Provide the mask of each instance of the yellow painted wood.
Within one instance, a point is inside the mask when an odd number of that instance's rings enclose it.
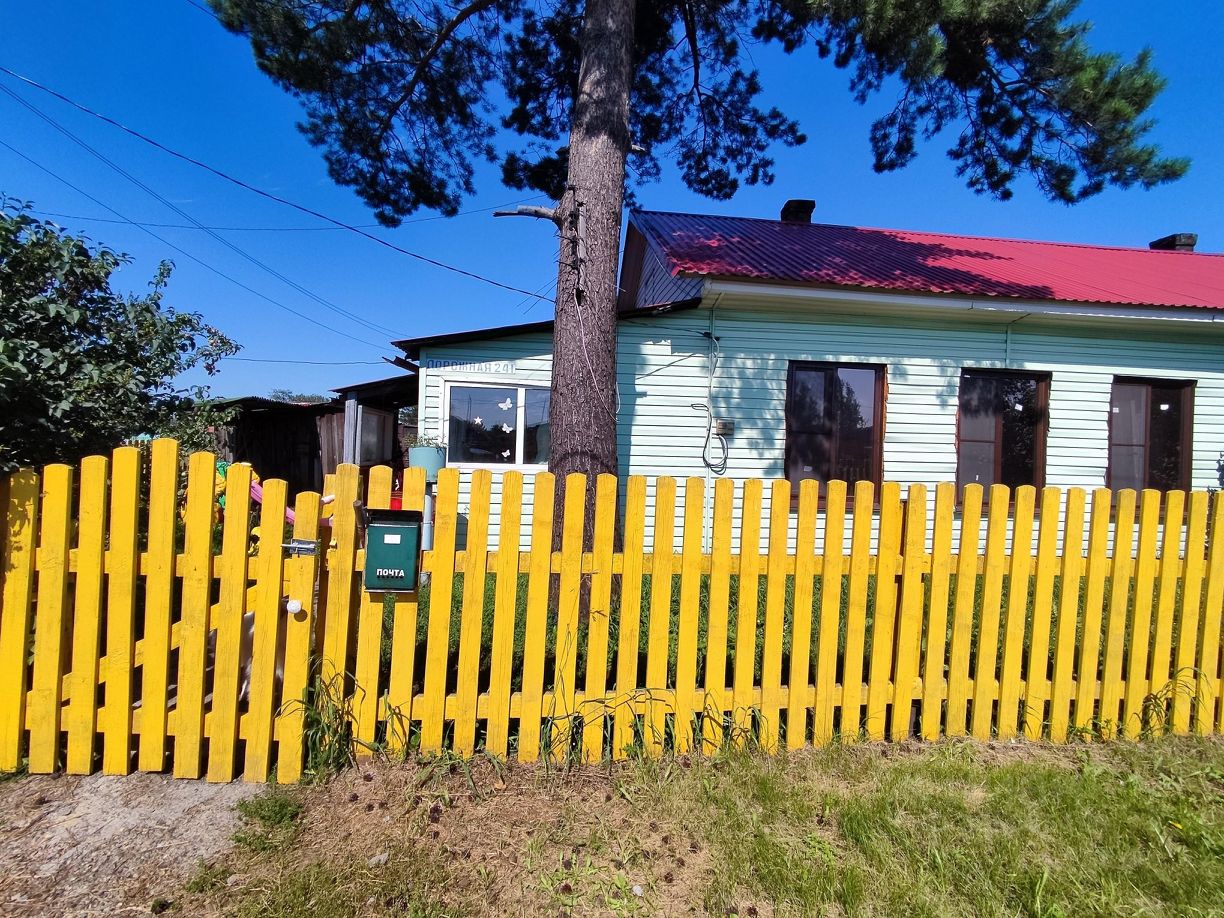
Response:
[[[458,506],[459,472],[454,469],[446,468],[439,471],[435,503],[434,540],[431,554],[432,566],[423,699],[421,705],[421,753],[435,754],[441,751],[445,714],[445,703],[452,599],[455,563],[455,547]]]
[[[291,579],[287,584],[282,537],[287,503],[287,487],[284,481],[273,479],[263,483],[263,496],[260,514],[259,555],[249,565],[257,580],[250,611],[254,612],[248,697],[247,729],[243,778],[248,781],[263,781],[267,779],[272,747],[276,711],[284,706],[299,708],[304,694],[303,645],[309,634],[308,614],[288,614],[287,598],[299,598],[305,611],[309,606],[308,586],[293,579],[301,576],[298,570],[287,571]],[[282,645],[284,649],[284,681],[279,699],[277,693],[278,648]],[[278,750],[281,757],[295,757],[286,737],[282,735]],[[229,533],[230,504],[227,497],[227,537]],[[294,670],[290,684],[290,652]],[[278,781],[285,781],[278,766]],[[237,576],[240,568],[235,563],[233,574]],[[295,631],[291,650],[290,629]],[[301,751],[296,756],[300,764]]]
[[[462,757],[470,756],[475,749],[476,703],[480,671],[484,597],[486,585],[489,519],[491,502],[491,472],[485,468],[472,472],[470,491],[470,511],[468,515],[467,547],[464,574],[456,687],[456,707],[454,733],[454,748]]]
[[[614,759],[625,759],[634,741],[635,715],[633,704],[639,693],[639,648],[641,632],[641,606],[643,582],[645,523],[646,479],[632,475],[627,481],[623,539],[623,555],[619,614],[615,708],[613,719],[612,755]]]
[[[314,603],[312,595],[318,580],[319,554],[302,554],[282,561],[288,601],[300,604],[300,611],[285,614],[285,656],[281,703],[276,716],[277,756],[276,775],[278,783],[287,784],[300,780],[303,767],[303,728],[311,659],[311,644],[314,628]],[[294,510],[293,538],[306,542],[317,542],[319,538],[321,507],[319,493],[302,492],[297,495]],[[261,581],[274,575],[274,570],[259,573]],[[268,507],[269,495],[265,489],[264,506]],[[272,568],[273,555],[265,559]],[[402,667],[404,658],[401,654],[397,665]],[[279,550],[275,556],[284,558]],[[266,511],[271,518],[272,508]]]
[[[993,704],[998,692],[996,673],[1000,627],[1003,577],[1006,569],[1006,547],[1010,492],[1007,487],[995,484],[990,489],[984,574],[976,656],[971,726],[972,735],[978,739],[990,739],[993,722]]]
[[[67,736],[66,770],[70,773],[87,774],[92,772],[97,725],[97,693],[101,644],[101,622],[106,540],[106,518],[109,460],[102,456],[90,456],[81,461],[73,614],[71,621],[71,670],[67,679],[68,702],[64,725]]]
[[[1205,567],[1205,550],[1207,535],[1208,495],[1204,492],[1192,492],[1189,496],[1189,506],[1182,587],[1182,598],[1178,624],[1179,635],[1175,660],[1172,727],[1175,734],[1185,734],[1189,732],[1191,721],[1191,708],[1198,693],[1196,652],[1199,638],[1202,586]]]
[[[945,664],[949,610],[952,535],[955,504],[955,485],[945,481],[936,487],[929,594],[929,606],[922,676],[921,736],[932,742],[940,736],[942,704],[946,692]]]
[[[1209,553],[1207,561],[1207,579],[1203,609],[1203,620],[1198,667],[1198,685],[1195,724],[1195,731],[1203,736],[1224,725],[1224,712],[1216,716],[1215,710],[1221,695],[1219,663],[1224,610],[1224,492],[1217,491],[1213,497],[1210,520]]]
[[[357,626],[357,638],[354,671],[355,754],[359,757],[371,756],[376,736],[382,691],[379,682],[384,616],[385,592],[368,592],[361,588]],[[365,506],[371,510],[389,509],[393,484],[393,472],[389,466],[377,466],[369,470]],[[363,566],[366,553],[362,550]]]
[[[169,680],[171,617],[176,580],[176,539],[179,454],[177,441],[160,437],[151,443],[147,552],[144,582],[145,590],[138,767],[145,771],[160,771],[165,767],[168,718],[167,688]]]
[[[417,629],[419,610],[419,594],[413,593],[395,594],[391,641],[391,661],[387,695],[387,729],[386,740],[388,751],[399,754],[407,747],[411,732],[416,656]],[[402,497],[402,509],[420,511],[424,509],[425,481],[424,468],[411,467],[403,470]],[[509,499],[504,493],[503,499],[508,507]],[[521,474],[518,491],[521,496]],[[517,563],[517,543],[514,556]],[[503,514],[503,528],[507,518]]]
[[[1126,653],[1126,669],[1123,686],[1123,711],[1121,726],[1124,735],[1132,738],[1140,735],[1143,727],[1143,702],[1148,693],[1148,679],[1149,645],[1151,634],[1161,507],[1161,492],[1154,490],[1144,490],[1141,497],[1137,557],[1134,572],[1134,589],[1130,628],[1125,641]]]
[[[755,685],[756,635],[760,565],[760,535],[763,486],[759,479],[750,479],[743,484],[740,531],[738,599],[733,677],[733,723],[736,729],[735,745],[743,747],[753,726],[753,709],[755,705]]]
[[[113,452],[109,519],[106,610],[106,656],[105,711],[98,726],[104,737],[102,768],[106,774],[128,774],[131,768],[136,589],[139,563],[138,548],[141,453],[137,447],[120,447]]]
[[[906,514],[900,607],[895,644],[895,675],[889,736],[894,742],[909,738],[911,714],[914,697],[914,683],[919,673],[925,594],[923,578],[924,554],[927,531],[927,494],[925,486],[912,483],[908,489],[905,510]]]
[[[321,674],[323,681],[341,691],[349,675],[349,650],[355,587],[354,576],[356,558],[357,524],[355,508],[360,486],[360,473],[357,465],[341,464],[336,473],[331,533],[332,548],[326,558],[328,589],[322,624],[322,645]]]
[[[37,473],[30,468],[16,471],[8,480],[6,499],[2,506],[4,517],[3,563],[0,596],[3,604],[0,608],[0,772],[14,772],[19,768],[23,756],[27,718],[27,662],[31,648],[32,604],[35,567],[35,535],[39,526],[41,482]]]
[[[1057,555],[1057,542],[1061,529],[1060,512],[1061,496],[1058,488],[1046,487],[1042,491],[1037,553],[1035,565],[1033,589],[1033,607],[1030,644],[1025,679],[1025,690],[1022,728],[1026,737],[1031,740],[1040,739],[1045,723],[1045,703],[1050,697],[1050,684],[1049,669],[1053,608],[1053,595],[1055,576],[1058,570]]]
[[[791,650],[787,678],[788,692],[787,696],[786,745],[788,749],[798,749],[807,742],[808,696],[812,681],[811,657],[816,559],[816,533],[819,486],[815,480],[806,479],[800,482],[796,533],[794,591],[791,637]],[[840,563],[840,558],[830,564],[828,545],[826,541],[824,573],[828,577],[830,568]],[[834,499],[831,489],[828,500],[831,504]],[[840,567],[835,579],[840,583]],[[831,698],[829,712],[831,721]]]
[[[184,547],[177,680],[177,699],[173,716],[174,738],[173,772],[176,777],[197,778],[201,777],[201,756],[204,731],[204,676],[213,569],[212,529],[216,511],[215,496],[216,460],[212,453],[200,452],[190,456],[184,523]]]
[[[870,577],[869,572],[873,523],[874,487],[872,482],[858,481],[854,489],[854,509],[848,584],[848,600],[846,612],[846,640],[840,727],[843,738],[856,739],[862,731],[863,679],[866,644],[867,601]]]
[[[685,754],[692,749],[694,716],[693,703],[696,691],[697,648],[703,543],[703,516],[705,500],[704,479],[690,476],[685,484],[676,672],[675,752]]]
[[[887,710],[892,698],[890,689],[897,616],[897,586],[896,581],[901,543],[902,511],[899,486],[894,482],[884,482],[880,494],[880,524],[877,555],[877,572],[865,728],[868,740],[879,741],[884,739]]]
[[[489,685],[488,689],[489,701],[485,749],[490,754],[503,759],[507,755],[513,666],[514,638],[519,571],[519,553],[522,510],[523,477],[521,472],[511,471],[503,474],[501,487],[499,539],[495,574],[496,578]]]
[[[828,482],[825,505],[823,556],[821,574],[821,587],[815,667],[815,683],[813,717],[813,744],[825,745],[834,737],[834,700],[841,615],[842,580],[846,565],[844,553],[845,533],[846,483],[839,480]],[[815,561],[814,555],[805,560],[802,574],[797,560],[797,578],[807,579]],[[801,484],[800,499],[801,518],[800,531],[803,523],[804,486]],[[795,670],[792,666],[791,686],[798,685]],[[819,494],[813,493],[811,500],[814,508]]]
[[[668,664],[671,596],[674,567],[674,540],[676,484],[673,478],[659,477],[656,482],[652,564],[645,686],[648,700],[644,729],[645,747],[648,753],[657,755],[662,751],[666,732],[666,716],[671,710],[668,688]]]
[[[1136,494],[1131,488],[1118,491],[1113,552],[1102,678],[1101,700],[1098,716],[1102,737],[1111,738],[1117,735],[1121,724],[1120,710],[1122,697],[1123,657],[1126,651],[1126,631],[1134,558]]]
[[[591,578],[585,682],[585,703],[582,710],[583,724],[583,759],[587,762],[599,762],[604,756],[603,742],[606,716],[609,709],[607,694],[609,631],[612,593],[612,573],[617,501],[617,477],[609,474],[600,474],[596,482],[593,554],[594,571]]]
[[[43,494],[38,556],[37,604],[35,616],[34,652],[32,687],[28,704],[29,746],[29,769],[31,773],[52,773],[59,765],[62,688],[69,625],[66,608],[68,592],[68,557],[72,523],[71,513],[74,473],[70,467],[63,465],[48,465],[42,475]]]
[[[761,710],[758,741],[765,752],[773,752],[777,750],[780,730],[782,650],[788,555],[787,549],[791,490],[789,480],[782,479],[772,482],[771,493],[768,554],[766,565],[766,604],[764,625],[761,682]]]
[[[1166,492],[1159,572],[1159,582],[1156,604],[1151,672],[1148,692],[1153,695],[1161,694],[1167,698],[1164,704],[1166,716],[1171,717],[1170,681],[1172,670],[1172,641],[1176,602],[1180,583],[1181,565],[1181,549],[1185,519],[1185,493],[1181,490]]]
[[[238,731],[238,702],[243,621],[247,603],[251,470],[250,466],[234,463],[226,471],[224,526],[221,554],[217,567],[220,582],[219,599],[214,611],[215,636],[207,776],[210,782],[227,782],[233,779]],[[274,526],[269,533],[269,544],[280,550],[279,531]]]
[[[1016,489],[1013,515],[1012,546],[1008,577],[1008,595],[1004,628],[997,724],[997,738],[1009,741],[1017,735],[1021,690],[1022,664],[1032,562],[1032,543],[1036,492],[1032,486],[1025,485]]]
[[[549,752],[554,761],[565,760],[570,747],[572,718],[577,712],[576,668],[578,653],[579,610],[581,597],[581,569],[587,478],[581,473],[566,475],[559,581],[552,705],[549,711],[551,726]]]
[[[1067,490],[1066,506],[1063,530],[1063,549],[1060,573],[1061,589],[1059,603],[1050,710],[1050,739],[1059,743],[1066,741],[1070,719],[1070,708],[1074,692],[1074,672],[1081,583],[1084,569],[1083,549],[1086,495],[1083,489],[1073,488]]]
[[[720,477],[714,488],[711,570],[709,582],[709,601],[706,666],[704,679],[705,695],[703,725],[703,750],[711,754],[722,746],[724,733],[724,717],[732,702],[727,689],[727,659],[733,514],[735,486],[733,481]]]
[[[1094,489],[1091,514],[1082,630],[1077,678],[1075,711],[1073,723],[1078,730],[1090,730],[1097,721],[1095,706],[1100,661],[1105,580],[1109,567],[1108,549],[1112,495],[1110,491],[1103,489]]]
[[[542,714],[542,706],[553,533],[553,517],[555,506],[555,475],[543,471],[534,477],[528,590],[525,623],[524,650],[519,727],[519,761],[534,762],[539,758]],[[634,493],[631,482],[630,497]]]

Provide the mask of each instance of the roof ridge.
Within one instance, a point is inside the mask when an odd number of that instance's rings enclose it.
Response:
[[[1187,256],[1196,255],[1224,258],[1224,253],[1212,252],[1192,252],[1156,249],[1142,247],[1031,239],[973,234],[937,232],[926,230],[914,230],[891,227],[874,227],[820,222],[792,225],[849,229],[886,233],[901,233],[929,237],[964,239],[1009,243],[1020,243],[1029,245],[1052,246],[1145,254]],[[708,214],[697,214],[688,212],[638,209],[630,212],[634,214],[687,217],[697,219],[742,220],[792,226],[783,220],[762,217]]]

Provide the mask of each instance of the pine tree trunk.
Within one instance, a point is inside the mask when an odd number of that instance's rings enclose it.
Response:
[[[617,276],[626,159],[630,143],[628,122],[634,28],[634,0],[587,0],[579,88],[573,109],[567,190],[558,208],[561,236],[554,335],[554,357],[549,421],[551,429],[550,468],[558,477],[557,519],[559,523],[564,505],[564,476],[575,471],[587,474],[585,542],[591,544],[595,475],[617,472],[617,434],[616,342]]]

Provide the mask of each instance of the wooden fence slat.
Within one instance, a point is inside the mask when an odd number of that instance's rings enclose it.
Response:
[[[715,482],[714,493],[706,664],[704,680],[705,696],[703,725],[703,750],[709,753],[719,749],[723,742],[725,712],[729,709],[731,702],[727,689],[727,661],[733,513],[735,488],[734,481],[722,478]]]
[[[165,765],[168,724],[168,687],[170,679],[170,642],[176,578],[176,528],[178,521],[179,449],[176,441],[160,437],[151,443],[147,540],[147,564],[144,582],[145,589],[138,768],[145,771],[161,771]]]
[[[1119,491],[1115,521],[1110,585],[1098,723],[1103,738],[1117,737],[1121,725],[1120,710],[1123,693],[1123,661],[1132,578],[1135,525],[1136,493],[1131,488]]]
[[[6,499],[0,507],[4,514],[3,563],[0,582],[0,699],[0,772],[15,772],[21,764],[27,719],[27,663],[31,647],[32,605],[35,569],[35,542],[39,524],[41,485],[39,475],[33,469],[21,469],[9,477]]]
[[[766,563],[766,604],[763,637],[761,680],[761,708],[759,742],[764,751],[771,753],[777,750],[780,729],[782,652],[786,590],[786,575],[791,486],[787,479],[774,480],[771,487],[768,555]]]
[[[1050,697],[1050,683],[1049,670],[1055,575],[1057,571],[1057,544],[1060,528],[1060,490],[1054,487],[1044,487],[1041,493],[1040,518],[1032,597],[1031,637],[1029,643],[1021,728],[1028,739],[1039,740],[1045,725],[1045,703]]]
[[[285,626],[285,657],[280,706],[276,715],[277,757],[276,774],[278,783],[285,784],[299,781],[303,769],[303,733],[308,686],[311,673],[311,655],[314,626],[314,594],[318,580],[319,554],[312,552],[295,556],[280,562],[288,591],[288,601],[298,603],[301,610],[287,615]],[[302,492],[297,495],[294,510],[293,538],[304,543],[318,543],[320,529],[321,495],[313,492]],[[261,579],[270,578],[276,573],[270,569],[266,574],[261,571]],[[271,498],[265,491],[265,508]],[[277,557],[283,558],[278,546]]]
[[[1149,489],[1143,491],[1141,496],[1138,553],[1133,581],[1133,594],[1131,623],[1125,639],[1126,669],[1123,685],[1124,695],[1123,713],[1120,725],[1123,735],[1133,737],[1140,735],[1143,729],[1143,704],[1148,692],[1149,643],[1151,636],[1161,505],[1161,492]]]
[[[757,620],[759,596],[761,514],[763,485],[757,478],[744,482],[741,501],[741,526],[739,552],[739,572],[734,665],[733,670],[733,722],[736,729],[736,745],[743,747],[753,726]]]
[[[379,681],[386,592],[369,592],[361,588],[359,595],[356,653],[354,672],[355,754],[360,757],[367,757],[373,754],[377,731],[381,692]],[[368,509],[383,510],[389,509],[393,484],[393,473],[390,467],[380,465],[369,470],[365,505]]]
[[[97,702],[106,542],[106,513],[108,490],[109,459],[103,456],[91,456],[82,460],[77,531],[76,572],[73,593],[74,602],[71,623],[71,669],[67,681],[68,699],[65,728],[67,735],[66,772],[85,775],[92,771],[97,727]]]
[[[1061,588],[1060,592],[1049,720],[1051,741],[1059,743],[1066,741],[1074,692],[1076,636],[1079,617],[1080,586],[1084,567],[1083,551],[1086,495],[1082,488],[1069,488],[1067,494],[1063,533],[1063,553],[1060,571]]]
[[[812,647],[816,551],[816,534],[819,486],[815,480],[807,479],[800,483],[795,550],[795,568],[789,668],[787,676],[788,691],[786,726],[786,745],[788,749],[798,749],[807,742],[808,703],[807,699],[812,682],[811,651]],[[830,576],[830,568],[840,562],[829,562],[829,547],[826,541],[824,577]],[[831,488],[826,500],[831,506],[833,497]],[[835,576],[840,584],[839,569]]]
[[[1011,558],[1008,573],[1008,591],[1000,673],[1000,687],[997,717],[997,737],[1001,740],[1009,740],[1016,737],[1021,693],[1022,661],[1030,585],[1035,498],[1035,489],[1028,484],[1016,489],[1013,517]]]
[[[996,670],[998,659],[1003,579],[1006,567],[1006,546],[1010,491],[1006,486],[995,484],[990,489],[984,575],[974,671],[974,687],[971,724],[972,735],[979,740],[989,739],[994,721],[993,711],[998,692]]]
[[[552,703],[549,713],[551,727],[549,751],[552,761],[562,761],[567,757],[572,740],[571,729],[572,718],[576,713],[578,641],[582,583],[581,572],[587,479],[583,473],[572,473],[566,476],[563,515],[563,529],[561,543],[561,566],[558,583],[558,601]]]
[[[862,727],[867,610],[870,581],[869,567],[873,521],[874,484],[866,481],[858,481],[854,489],[854,509],[848,584],[848,600],[846,612],[846,637],[840,729],[843,738],[852,739],[859,737]]]
[[[896,629],[898,596],[896,579],[902,534],[902,512],[899,484],[886,481],[880,489],[880,519],[877,554],[877,570],[866,715],[865,720],[867,738],[872,741],[884,740],[886,719],[891,698],[890,690]]]
[[[1163,697],[1162,712],[1171,724],[1172,704],[1170,682],[1173,661],[1172,644],[1175,609],[1180,584],[1181,564],[1181,549],[1185,520],[1185,492],[1178,490],[1165,493],[1164,521],[1158,574],[1159,581],[1156,605],[1150,680],[1148,690],[1151,695]]]
[[[417,632],[419,612],[419,592],[395,594],[391,641],[391,663],[387,696],[387,747],[391,753],[399,753],[408,747],[413,719],[412,707],[417,649]],[[423,511],[425,494],[425,470],[419,466],[404,469],[402,488],[402,509]],[[503,527],[507,524],[508,500],[503,511]],[[518,546],[514,543],[514,559],[517,572]],[[519,493],[521,498],[521,473],[513,473],[519,475]]]
[[[1210,521],[1209,552],[1198,670],[1198,683],[1195,728],[1199,734],[1206,735],[1224,724],[1224,711],[1216,716],[1215,709],[1221,695],[1219,662],[1222,626],[1221,616],[1224,612],[1224,492],[1217,491],[1213,497]]]
[[[919,673],[925,593],[923,578],[923,559],[927,529],[927,491],[923,484],[910,484],[907,494],[900,610],[895,640],[895,674],[889,737],[895,741],[904,740],[911,735],[911,712],[914,696],[914,682]]]
[[[616,528],[617,478],[610,474],[600,474],[596,481],[593,556],[594,571],[591,581],[585,682],[584,693],[586,700],[583,711],[583,761],[600,762],[604,754],[605,716],[609,707],[607,695],[609,632],[611,610],[613,553]]]
[[[1178,636],[1174,678],[1177,684],[1174,691],[1172,724],[1174,733],[1183,734],[1190,732],[1191,711],[1197,696],[1197,652],[1199,635],[1202,587],[1205,565],[1204,553],[1207,539],[1208,498],[1207,492],[1192,492],[1189,496],[1189,506],[1180,613],[1178,617]]]
[[[322,622],[316,627],[322,632],[321,677],[330,690],[343,695],[349,674],[348,663],[355,590],[354,575],[356,559],[357,525],[355,504],[359,496],[360,470],[355,464],[341,464],[336,471],[334,510],[331,529],[331,540],[334,546],[328,553],[326,561],[328,567],[326,604],[322,611]]]
[[[649,617],[648,622],[645,686],[648,700],[644,729],[645,747],[648,753],[657,755],[663,750],[666,728],[666,716],[671,708],[667,687],[672,581],[674,570],[674,539],[676,484],[673,478],[661,477],[656,479]]]
[[[1091,513],[1082,632],[1080,642],[1074,724],[1079,731],[1087,731],[1100,724],[1095,710],[1100,664],[1105,583],[1109,566],[1108,547],[1111,517],[1112,492],[1102,488],[1094,490]]]
[[[523,668],[519,725],[519,761],[534,762],[539,758],[549,595],[550,590],[553,529],[553,517],[555,506],[555,475],[543,471],[535,476],[533,488],[534,500],[529,561],[530,565],[525,625]]]
[[[952,535],[956,493],[954,484],[946,482],[937,485],[935,502],[925,655],[922,674],[921,736],[931,742],[940,736],[942,704],[946,692],[945,665],[948,632]]]
[[[837,682],[842,596],[842,582],[844,567],[845,519],[847,486],[844,481],[834,480],[827,483],[824,523],[823,555],[815,669],[815,685],[812,736],[813,743],[818,746],[828,744],[834,737],[834,692]],[[815,568],[814,544],[805,559],[802,576],[805,581],[811,576],[810,568]],[[796,668],[792,665],[792,686],[796,684]],[[818,493],[810,498],[814,512]],[[803,673],[803,683],[806,688],[807,674]],[[801,484],[801,505],[805,487]]]
[[[47,465],[42,475],[43,491],[40,538],[39,542],[32,687],[28,710],[29,732],[29,769],[31,773],[52,773],[59,765],[62,688],[70,625],[67,608],[69,547],[72,524],[71,514],[74,472],[69,466]]]
[[[703,518],[705,498],[705,480],[690,476],[685,483],[679,604],[677,631],[675,738],[675,752],[683,755],[692,749],[694,716],[693,701],[696,690],[697,649],[703,542]]]
[[[627,482],[623,542],[623,560],[619,612],[615,711],[613,717],[612,758],[624,759],[634,739],[635,715],[632,702],[638,697],[639,653],[641,630],[641,612],[645,524],[646,480],[640,476],[630,476]]]
[[[508,747],[510,704],[513,673],[516,608],[518,590],[523,484],[522,472],[510,471],[502,476],[500,518],[497,559],[489,685],[489,710],[485,748],[492,755],[502,758],[506,756]],[[396,659],[393,647],[392,660]]]
[[[460,756],[469,757],[475,749],[476,707],[480,668],[484,597],[486,585],[489,520],[491,501],[491,472],[487,469],[478,469],[472,473],[471,479],[465,566],[461,609],[453,747]]]
[[[293,645],[294,661],[293,683],[289,683],[289,622],[282,623],[285,579],[285,565],[282,538],[286,518],[287,486],[283,480],[264,481],[260,524],[259,555],[252,565],[257,578],[254,598],[249,670],[247,729],[243,778],[248,781],[263,781],[267,779],[274,732],[275,714],[279,707],[276,692],[279,647],[285,650],[281,696],[300,709],[305,692],[302,656],[308,656],[308,647],[302,644],[309,636],[308,614],[291,616],[296,633]],[[311,586],[290,582],[289,589],[307,594],[302,608],[309,608]],[[288,753],[287,737],[283,737],[277,750]],[[278,781],[284,781],[278,764]],[[301,752],[295,758],[300,769]]]
[[[435,505],[434,542],[431,554],[432,562],[424,689],[421,714],[421,753],[435,754],[441,751],[444,727],[447,672],[450,655],[450,624],[455,562],[455,550],[458,507],[459,473],[456,469],[446,468],[439,472]],[[539,639],[543,647],[542,633]]]
[[[136,594],[138,571],[139,498],[142,463],[140,450],[135,447],[120,447],[113,452],[109,518],[106,609],[106,661],[105,706],[100,715],[99,729],[104,737],[102,766],[105,773],[116,775],[127,774],[131,771]]]

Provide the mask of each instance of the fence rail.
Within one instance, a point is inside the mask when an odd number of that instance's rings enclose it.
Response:
[[[554,540],[555,478],[536,474],[528,505],[520,472],[502,476],[497,544],[490,537],[492,473],[472,472],[464,544],[460,545],[459,472],[444,469],[437,484],[434,546],[422,559],[428,582],[417,595],[363,593],[360,508],[389,506],[394,470],[376,467],[363,487],[358,468],[343,465],[320,494],[300,493],[290,509],[283,481],[252,489],[250,468],[230,465],[220,489],[215,457],[202,452],[183,459],[174,441],[158,440],[145,453],[131,446],[69,466],[20,471],[0,484],[4,517],[0,623],[0,770],[108,772],[169,769],[180,777],[296,781],[329,739],[364,755],[377,748],[589,761],[751,743],[770,751],[845,738],[1107,738],[1155,731],[1221,733],[1221,618],[1224,605],[1224,496],[1201,493],[967,487],[958,504],[954,486],[922,487],[856,485],[802,483],[794,510],[788,481],[715,482],[707,534],[705,479],[639,478],[596,480],[592,542],[583,545],[585,479],[567,480],[560,537]],[[419,469],[401,473],[402,505],[422,508],[426,485]],[[290,552],[288,538],[322,545],[318,554]]]

